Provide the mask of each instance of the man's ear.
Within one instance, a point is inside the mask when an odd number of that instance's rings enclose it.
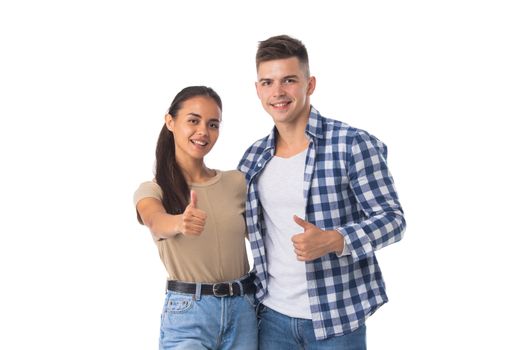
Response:
[[[165,116],[165,124],[168,130],[171,130],[169,131],[173,132],[173,123],[174,121],[172,116],[168,113]]]
[[[313,76],[312,75],[309,79],[308,83],[307,94],[308,96],[312,95],[315,89],[316,85],[316,78]]]

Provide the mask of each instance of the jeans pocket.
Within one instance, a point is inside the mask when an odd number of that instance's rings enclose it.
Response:
[[[256,304],[254,294],[244,294],[243,296],[244,298],[254,310],[255,312]]]
[[[169,314],[178,314],[183,313],[189,310],[193,307],[194,301],[192,295],[174,294],[170,294],[166,303],[165,312]]]

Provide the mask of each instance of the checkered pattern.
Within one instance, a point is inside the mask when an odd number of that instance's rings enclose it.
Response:
[[[310,140],[306,161],[304,179],[304,195],[306,199],[306,220],[324,230],[336,229],[343,235],[350,254],[339,258],[334,252],[306,264],[308,292],[316,338],[320,340],[347,333],[356,329],[387,300],[384,283],[374,252],[401,239],[405,228],[405,222],[393,181],[386,164],[387,148],[381,141],[364,131],[353,128],[341,122],[323,117],[312,106],[306,133]],[[246,176],[248,188],[248,197],[246,205],[246,217],[256,273],[257,299],[262,300],[266,292],[268,277],[263,237],[266,231],[257,188],[258,176],[275,153],[275,128],[270,135],[254,143],[246,152],[238,167]]]

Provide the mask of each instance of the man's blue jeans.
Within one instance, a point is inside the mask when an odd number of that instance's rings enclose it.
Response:
[[[306,349],[319,350],[324,349],[336,350],[340,349],[351,350],[366,350],[366,327],[365,324],[353,332],[342,336],[338,336],[319,341],[315,339],[312,320],[289,317],[261,304],[258,307],[259,337],[259,350],[285,350]]]
[[[167,291],[164,307],[161,319],[161,329],[159,343],[159,350],[176,349],[228,349],[257,350],[257,322],[255,313],[253,295],[248,295],[228,297],[217,297],[209,295],[201,295],[199,299],[196,295]]]

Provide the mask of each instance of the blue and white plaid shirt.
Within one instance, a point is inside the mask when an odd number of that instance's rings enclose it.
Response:
[[[305,132],[310,141],[306,158],[304,178],[304,196],[306,200],[306,215],[305,220],[324,230],[337,230],[343,235],[349,254],[339,258],[334,252],[312,261],[306,262],[306,276],[310,306],[315,335],[318,340],[351,332],[363,324],[368,317],[387,301],[384,282],[374,252],[401,239],[405,228],[405,222],[393,181],[386,164],[387,148],[381,141],[364,131],[349,126],[341,122],[323,117],[312,107]],[[268,271],[263,238],[266,232],[258,190],[258,178],[275,151],[275,127],[270,135],[254,143],[245,153],[238,167],[246,176],[248,191],[246,207],[246,218],[256,274],[257,300],[262,300],[267,291]]]

